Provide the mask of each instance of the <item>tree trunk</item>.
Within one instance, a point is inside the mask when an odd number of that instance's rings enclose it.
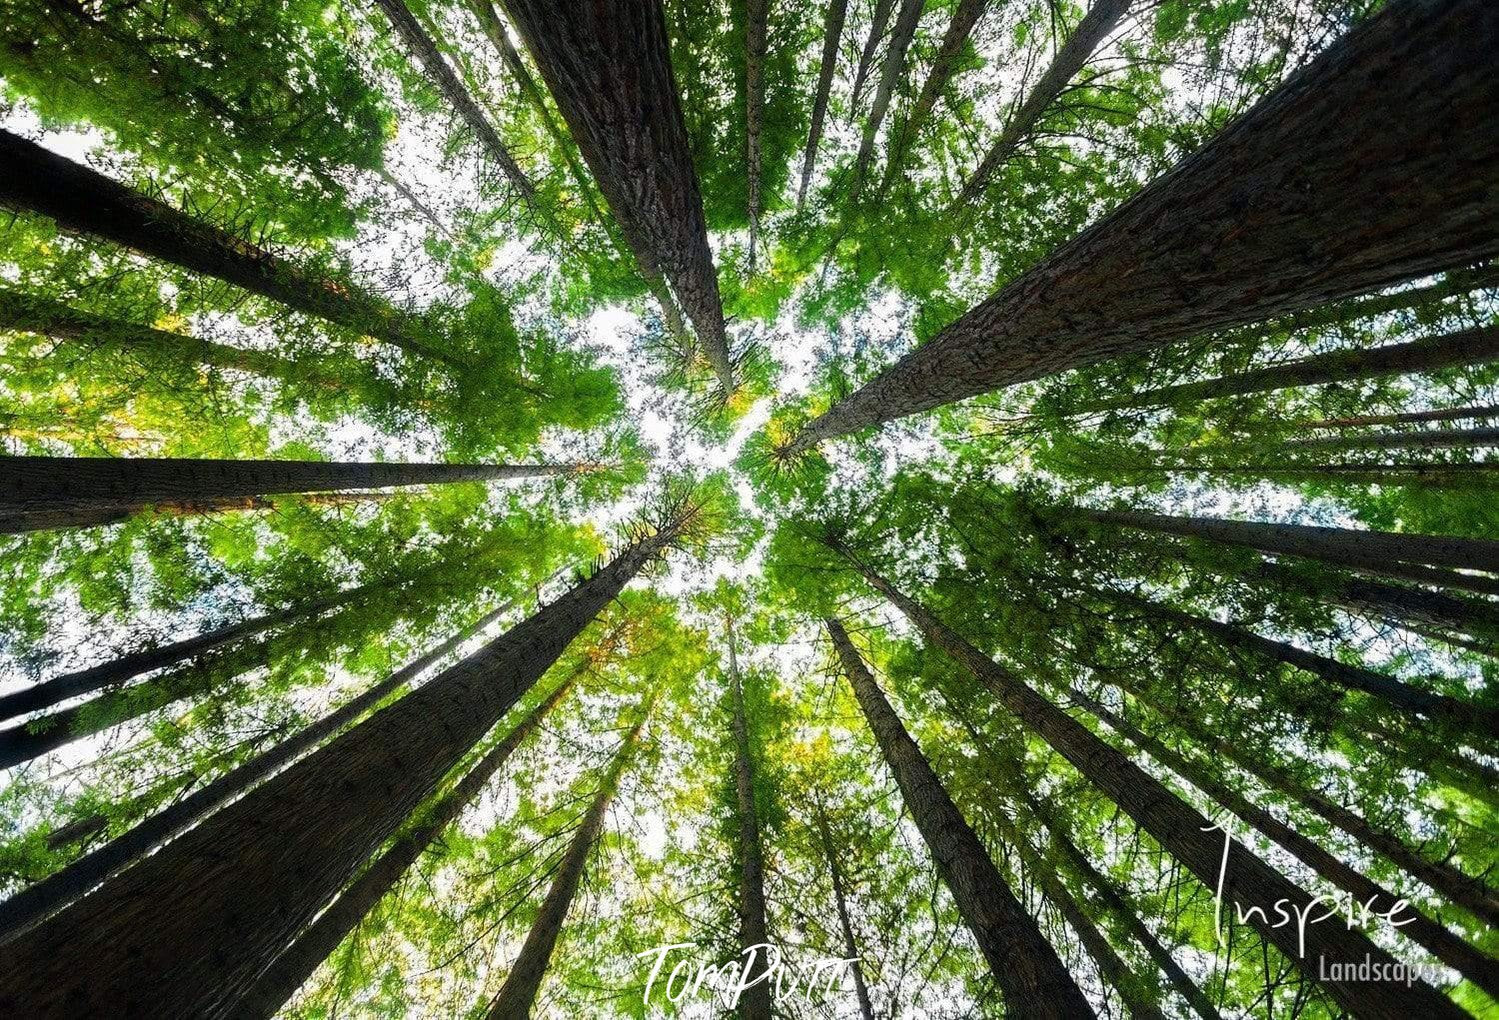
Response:
[[[579,676],[574,672],[466,773],[452,789],[422,814],[422,821],[399,838],[361,873],[305,931],[283,952],[235,1006],[236,1020],[273,1017],[404,875],[479,794],[531,732],[550,714]]]
[[[304,375],[294,361],[261,351],[243,349],[186,335],[115,320],[71,307],[47,298],[0,286],[0,331],[14,330],[39,334],[63,341],[76,350],[96,350],[119,351],[186,364],[244,372],[284,382],[294,382]]]
[[[1073,689],[1069,697],[1114,730],[1307,865],[1328,882],[1369,906],[1370,911],[1387,912],[1404,899],[1369,879],[1237,792],[1158,740],[1135,727],[1093,699]],[[1420,909],[1407,903],[1399,930],[1493,996],[1499,990],[1499,961],[1493,960],[1423,913]]]
[[[870,112],[864,126],[849,193],[845,201],[845,207],[857,206],[873,156],[877,136],[895,91],[905,74],[906,56],[925,6],[925,0],[902,0],[888,49],[882,65],[880,78]]]
[[[418,320],[391,307],[388,303],[345,282],[311,276],[281,256],[133,190],[85,166],[74,163],[8,131],[0,130],[0,206],[47,216],[65,231],[111,242],[140,253],[224,281],[284,305],[391,344],[411,355],[435,359],[461,369],[466,365],[461,357],[436,349]]]
[[[1288,331],[1317,328],[1435,303],[1445,298],[1499,286],[1499,263],[1475,269],[1454,269],[1446,272],[1440,282],[1416,288],[1407,288],[1390,294],[1369,296],[1357,300],[1338,303],[1293,314],[1274,324],[1278,328]]]
[[[416,690],[319,749],[71,906],[0,949],[0,1011],[15,1015],[149,1013],[156,1016],[225,1017],[255,979],[520,697],[639,570],[676,541],[701,511],[688,502],[670,521],[557,600]]]
[[[1499,7],[1485,0],[1397,0],[1347,34],[1200,150],[1099,222],[806,426],[782,454],[802,453],[821,441],[1025,381],[1210,332],[1281,316],[1474,262],[1499,250],[1499,78],[1487,72],[1499,40]]]
[[[804,155],[796,206],[798,214],[803,209],[820,142],[829,99],[832,80],[836,72],[839,47],[847,12],[848,0],[830,0],[825,17],[824,34],[818,83],[811,112],[809,133]]]
[[[649,705],[643,706],[641,717],[626,736],[562,860],[550,888],[502,987],[487,1013],[488,1020],[530,1020],[539,989],[586,866],[591,850],[603,832],[608,809],[631,758],[649,711]]]
[[[764,79],[764,64],[767,46],[769,0],[745,0],[746,30],[745,55],[747,209],[749,228],[748,273],[754,275],[756,268],[761,209],[762,139],[765,100]]]
[[[1338,429],[1367,426],[1461,420],[1481,420],[1499,417],[1499,405],[1480,405],[1390,414],[1354,416],[1341,418],[1316,420],[1296,423],[1295,427],[1303,430]]]
[[[484,481],[560,475],[577,470],[577,465],[390,464],[382,463],[201,459],[13,456],[0,459],[5,482],[0,483],[0,518],[7,534],[31,529],[32,516],[59,512],[138,511],[154,505],[336,490],[399,487],[467,481]]]
[[[554,6],[538,0],[505,0],[505,8],[531,53],[627,241],[644,271],[659,270],[671,285],[727,395],[733,390],[733,374],[716,273],[708,242],[702,202],[670,60],[666,28],[659,0],[643,4],[606,0],[576,9],[574,17],[558,20]]]
[[[758,957],[769,967],[768,950],[769,940],[764,884],[763,850],[755,799],[755,781],[742,679],[739,670],[732,620],[727,620],[728,669],[733,707],[732,723],[735,752],[734,760],[739,861],[739,938],[746,968],[751,968]],[[761,980],[747,989],[741,1002],[739,1015],[742,1020],[770,1020],[772,1013],[770,975],[768,971]]]
[[[1499,428],[1444,429],[1367,433],[1346,433],[1333,436],[1288,440],[1282,443],[1283,447],[1297,450],[1406,449],[1468,449],[1499,446]]]
[[[313,724],[146,819],[112,841],[0,903],[0,943],[4,943],[79,898],[95,886],[239,796],[380,703],[474,635],[487,628],[513,607],[509,600]]]
[[[958,0],[930,71],[918,97],[891,140],[890,151],[880,189],[883,194],[901,169],[910,146],[915,143],[938,101],[946,90],[956,70],[958,58],[974,27],[986,8],[989,0]]]
[[[1121,466],[1121,470],[1132,475],[1152,474],[1242,475],[1273,481],[1301,482],[1307,480],[1365,485],[1416,485],[1433,489],[1471,490],[1492,488],[1496,480],[1494,472],[1499,471],[1499,461],[1455,463],[1358,463],[1318,464],[1260,463],[1229,465],[1194,465],[1158,464],[1139,466]]]
[[[506,177],[528,205],[534,204],[534,187],[516,162],[494,127],[439,50],[435,41],[425,30],[403,0],[375,0],[406,48],[465,123],[474,133],[487,153],[499,166]]]
[[[1030,729],[1081,772],[1210,889],[1221,889],[1225,901],[1257,906],[1268,914],[1278,900],[1306,913],[1315,909],[1314,898],[1235,841],[1226,843],[1201,814],[1126,757],[978,650],[845,551],[863,575],[921,631],[927,640],[960,663]],[[1252,913],[1249,920],[1255,930],[1344,1008],[1357,1015],[1426,1015],[1460,1018],[1463,1012],[1442,994],[1423,982],[1409,985],[1325,978],[1321,969],[1324,963],[1352,966],[1368,960],[1392,968],[1396,962],[1360,930],[1341,924],[1307,925],[1304,953],[1294,926],[1274,928],[1265,917]]]
[[[873,59],[884,36],[894,7],[895,0],[875,0],[872,16],[870,32],[862,49],[856,68],[849,106],[850,116],[856,117],[860,99],[867,80],[869,71],[873,65]]]
[[[1085,16],[1055,55],[1051,63],[1019,107],[1014,110],[1001,133],[985,154],[976,170],[964,184],[950,211],[950,215],[957,215],[980,201],[995,173],[1009,158],[1071,81],[1080,71],[1129,10],[1131,0],[1095,0]]]
[[[1092,1017],[1095,1012],[1055,952],[998,871],[988,853],[889,704],[838,619],[823,620],[866,720],[899,786],[903,800],[929,848],[937,870],[979,946],[1004,997],[1008,1015],[1030,1017]]]
[[[873,1008],[861,964],[862,953],[856,940],[847,903],[847,895],[842,871],[824,810],[819,799],[816,805],[816,824],[825,862],[829,870],[845,951],[849,960],[862,1020],[874,1020]]]

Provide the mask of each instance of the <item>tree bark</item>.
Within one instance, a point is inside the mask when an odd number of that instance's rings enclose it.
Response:
[[[1307,310],[1288,316],[1273,325],[1286,331],[1313,329],[1430,304],[1446,298],[1499,286],[1499,263],[1476,269],[1454,269],[1446,272],[1438,283],[1412,288],[1406,288],[1391,294],[1369,296],[1357,300],[1331,304],[1320,308]]]
[[[586,5],[559,22],[553,5],[536,0],[505,0],[504,6],[531,53],[627,241],[644,271],[658,270],[670,283],[727,395],[733,390],[733,373],[715,268],[708,242],[702,202],[669,55],[667,33],[659,0],[642,4],[614,0]]]
[[[832,80],[836,72],[839,47],[846,18],[848,0],[831,0],[826,13],[818,83],[811,112],[809,133],[804,154],[797,199],[797,213],[802,211],[820,143],[829,100]]]
[[[1281,444],[1286,448],[1301,450],[1402,449],[1467,449],[1499,446],[1499,428],[1435,429],[1412,431],[1380,432],[1363,434],[1347,433],[1334,436],[1287,440]]]
[[[1135,727],[1093,699],[1073,689],[1069,697],[1116,732],[1213,799],[1314,870],[1321,877],[1375,911],[1389,911],[1404,899],[1368,878],[1236,791],[1158,740]],[[1493,996],[1499,988],[1499,962],[1484,954],[1409,903],[1401,915],[1400,931]]]
[[[1309,421],[1297,423],[1295,427],[1302,430],[1338,429],[1367,426],[1462,420],[1478,420],[1499,417],[1499,405],[1480,405],[1411,412],[1376,415],[1367,415]]]
[[[856,940],[847,903],[847,895],[844,878],[825,813],[820,800],[816,805],[816,824],[825,862],[829,870],[845,951],[849,960],[862,1020],[874,1020],[873,1008],[861,964],[862,953]]]
[[[584,872],[591,850],[603,832],[608,809],[632,756],[649,711],[645,705],[641,717],[626,736],[566,852],[518,957],[487,1014],[488,1020],[529,1020],[544,975]]]
[[[882,64],[881,73],[870,113],[865,123],[853,173],[853,179],[844,205],[851,207],[858,203],[873,156],[877,136],[895,91],[905,73],[907,54],[925,6],[925,0],[902,0],[887,53]]]
[[[15,1015],[148,1013],[160,1017],[218,1017],[232,1015],[235,1002],[291,940],[382,844],[638,571],[679,539],[698,517],[701,508],[688,502],[665,524],[566,594],[453,667],[308,756],[80,900],[0,949],[0,1011]]]
[[[870,32],[861,51],[856,68],[849,106],[850,117],[856,116],[860,98],[870,70],[873,65],[873,59],[884,36],[894,9],[895,0],[875,0],[872,16]]]
[[[412,355],[434,359],[460,369],[466,366],[462,357],[435,348],[420,321],[346,282],[310,276],[281,256],[133,190],[85,166],[73,162],[8,131],[0,130],[0,206],[47,216],[65,231],[115,243],[140,253],[224,281],[281,304],[391,344]]]
[[[755,798],[755,780],[742,678],[738,667],[735,635],[730,618],[726,623],[730,688],[733,709],[732,726],[735,752],[734,763],[740,877],[738,884],[739,940],[747,969],[759,958],[769,967],[768,951],[769,939],[764,883],[763,847]],[[743,1020],[770,1020],[772,1013],[770,976],[768,971],[761,980],[747,989],[741,1001],[739,1016]]]
[[[953,216],[979,202],[997,170],[1006,162],[1069,83],[1080,71],[1129,10],[1131,0],[1096,0],[1058,51],[1038,82],[1011,115],[1000,135],[987,151],[974,172],[964,184],[950,211]]]
[[[579,675],[574,672],[466,773],[461,780],[422,815],[422,820],[368,866],[292,944],[283,952],[236,1005],[236,1020],[272,1018],[404,875],[480,793],[508,759],[566,695]]]
[[[337,490],[411,486],[466,481],[484,481],[560,475],[577,470],[577,465],[390,464],[382,463],[154,458],[105,458],[16,456],[0,458],[0,519],[7,534],[32,529],[33,515],[103,511],[137,512],[153,505]]]
[[[474,635],[491,625],[514,605],[507,601],[303,730],[146,819],[112,841],[0,903],[0,943],[4,943],[79,898],[95,886],[208,816],[212,811],[233,800],[380,703]]]
[[[1006,707],[1100,789],[1210,889],[1222,888],[1224,900],[1258,906],[1268,913],[1278,900],[1300,911],[1312,911],[1314,898],[1236,842],[1225,842],[1201,814],[1126,757],[951,630],[839,546],[873,586],[892,602],[933,645],[943,650],[995,694]],[[1248,919],[1257,932],[1344,1008],[1357,1015],[1390,1016],[1398,1014],[1460,1017],[1463,1011],[1425,982],[1410,985],[1325,978],[1319,972],[1322,962],[1353,965],[1367,960],[1394,967],[1395,961],[1360,930],[1341,924],[1307,925],[1304,954],[1294,928],[1275,927],[1256,913]]]
[[[910,146],[915,143],[938,101],[946,90],[956,70],[958,58],[979,18],[983,15],[989,0],[958,0],[930,71],[916,100],[892,138],[880,191],[884,193],[901,169]]]
[[[1433,489],[1471,490],[1492,488],[1496,480],[1494,472],[1499,471],[1499,460],[1492,461],[1449,463],[1263,463],[1228,465],[1206,465],[1156,464],[1141,466],[1124,466],[1120,469],[1130,474],[1166,474],[1245,475],[1272,481],[1313,481],[1366,485],[1416,485]]]
[[[802,453],[824,440],[1007,386],[1194,336],[1284,315],[1467,264],[1499,251],[1499,78],[1489,73],[1490,55],[1499,45],[1499,8],[1485,0],[1397,0],[1347,34],[1200,150],[1041,263],[808,424],[781,452]]]
[[[1020,1017],[1092,1017],[1095,1012],[1043,934],[1002,877],[980,840],[970,827],[886,699],[839,621],[830,617],[823,620],[866,720],[901,790],[902,797],[931,852],[937,870],[979,946],[1004,997],[1008,1015]]]
[[[767,46],[769,0],[745,0],[746,18],[745,57],[747,207],[749,234],[748,272],[752,276],[756,270],[761,209],[762,139],[765,100],[764,79],[764,64]]]
[[[406,48],[465,123],[474,133],[482,146],[528,205],[534,204],[534,186],[516,162],[491,122],[441,53],[436,43],[402,0],[375,0]]]

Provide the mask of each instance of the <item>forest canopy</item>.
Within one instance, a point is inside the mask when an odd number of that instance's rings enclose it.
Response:
[[[332,1017],[1289,1018],[1499,1016],[1499,4],[1481,0],[600,0],[0,0],[0,1012],[7,1016]]]

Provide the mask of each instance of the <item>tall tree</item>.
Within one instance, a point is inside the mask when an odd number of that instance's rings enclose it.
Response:
[[[876,53],[889,25],[889,20],[894,10],[896,0],[874,0],[869,33],[861,50],[855,71],[849,107],[851,116],[856,116],[861,96]]]
[[[863,969],[860,949],[854,932],[848,904],[848,894],[839,855],[825,811],[819,798],[815,806],[815,820],[819,843],[832,885],[846,959],[851,960],[850,969],[862,1020],[874,1020],[873,1007]]]
[[[916,141],[957,70],[958,60],[973,30],[988,5],[989,0],[958,0],[927,77],[919,94],[892,136],[880,191],[885,194],[896,175],[900,172],[910,147]]]
[[[726,635],[732,714],[737,841],[739,870],[738,884],[739,942],[745,956],[746,978],[756,959],[762,960],[765,970],[759,980],[746,990],[739,1013],[744,1020],[770,1020],[772,1013],[769,949],[762,839],[755,797],[756,779],[742,676],[738,665],[736,641],[732,618],[726,618]]]
[[[1333,436],[1286,440],[1282,445],[1286,448],[1299,450],[1414,449],[1472,449],[1499,445],[1499,428],[1446,429],[1367,433],[1345,433]]]
[[[1321,429],[1340,429],[1379,425],[1403,424],[1472,419],[1488,419],[1499,417],[1499,405],[1487,405],[1456,407],[1388,414],[1361,415],[1332,419],[1324,419],[1295,423],[1298,429],[1312,430]]]
[[[1017,383],[1203,333],[1283,315],[1475,261],[1499,250],[1499,82],[1479,71],[1499,37],[1499,10],[1483,0],[1462,0],[1437,6],[1408,0],[1391,4],[1342,38],[1178,167],[807,425],[782,449],[784,454],[802,453],[827,439]],[[1404,187],[1414,176],[1432,185],[1417,189]]]
[[[765,108],[765,63],[768,30],[769,0],[745,0],[746,18],[745,63],[747,213],[749,225],[748,272],[754,275],[759,245],[760,221],[762,209],[761,183],[762,173],[762,136]]]
[[[822,135],[833,79],[836,72],[839,48],[847,12],[848,0],[830,0],[825,17],[823,45],[820,58],[818,82],[811,112],[808,138],[806,143],[797,195],[797,212],[803,209]]]
[[[901,0],[901,5],[884,60],[870,112],[865,121],[850,185],[845,200],[845,207],[856,205],[859,201],[873,157],[877,137],[896,90],[905,74],[907,54],[925,6],[925,0]]]

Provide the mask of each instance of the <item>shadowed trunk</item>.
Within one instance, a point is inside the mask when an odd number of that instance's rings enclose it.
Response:
[[[749,228],[748,273],[755,274],[760,234],[762,154],[762,137],[765,101],[764,69],[767,41],[769,0],[745,0],[746,24],[745,58],[747,211]]]
[[[872,16],[870,32],[860,53],[855,72],[849,107],[850,117],[856,117],[860,99],[875,55],[888,27],[890,17],[894,10],[895,0],[875,0]]]
[[[1499,7],[1486,0],[1397,0],[1349,32],[1206,145],[1072,241],[807,425],[781,452],[795,455],[831,438],[1033,379],[1211,332],[1289,314],[1477,261],[1499,250],[1499,78],[1489,73],[1492,53],[1499,44]]]
[[[649,705],[642,707],[640,719],[628,733],[620,746],[559,866],[550,888],[504,983],[487,1013],[488,1020],[529,1020],[541,984],[572,902],[582,878],[591,850],[603,832],[609,806],[618,789],[623,774],[630,762],[649,711]]]
[[[847,960],[853,961],[850,966],[862,1020],[874,1020],[873,1008],[861,964],[862,954],[855,937],[848,908],[845,882],[835,846],[820,799],[816,805],[815,819],[825,863],[829,870]]]
[[[579,675],[575,672],[563,681],[555,690],[461,778],[456,785],[424,814],[421,822],[403,835],[355,879],[311,925],[284,951],[236,1005],[236,1020],[273,1017],[416,862],[423,853],[483,790],[490,780],[527,737],[544,720],[568,692]]]
[[[1326,429],[1337,429],[1366,426],[1460,420],[1475,420],[1499,417],[1499,405],[1472,406],[1390,414],[1356,416],[1332,419],[1324,419],[1297,423],[1295,427],[1303,430]]]
[[[1355,300],[1336,303],[1321,308],[1302,311],[1286,317],[1273,325],[1288,331],[1317,328],[1358,319],[1431,304],[1453,296],[1464,295],[1476,290],[1499,287],[1499,263],[1475,269],[1460,268],[1447,271],[1439,282],[1421,287],[1409,287],[1390,294],[1368,296]]]
[[[88,892],[91,888],[206,817],[212,811],[234,799],[380,703],[474,635],[491,625],[513,606],[507,601],[468,627],[459,631],[313,724],[146,819],[112,841],[0,903],[0,944],[10,939]]]
[[[729,674],[733,709],[732,723],[735,753],[734,763],[740,875],[738,885],[739,941],[746,960],[745,967],[749,969],[758,958],[768,967],[768,950],[760,948],[769,944],[764,884],[763,849],[754,795],[755,781],[742,679],[738,666],[736,642],[731,619],[726,624]],[[740,1020],[770,1020],[772,1013],[770,975],[767,971],[764,977],[746,990],[740,1005]]]
[[[224,281],[284,305],[391,344],[412,355],[435,359],[461,369],[465,364],[461,357],[435,349],[421,322],[346,282],[310,276],[281,256],[133,190],[85,166],[73,162],[10,132],[0,130],[0,206],[47,216],[65,231],[111,242],[140,253]]]
[[[504,6],[532,56],[643,272],[664,275],[692,325],[726,395],[733,391],[733,374],[716,273],[708,242],[702,202],[669,55],[667,32],[659,0],[634,4],[615,0],[584,5],[559,21],[554,6],[536,0],[505,0]]]
[[[937,103],[944,93],[957,68],[957,61],[975,25],[986,9],[989,0],[958,0],[930,71],[916,100],[891,139],[890,150],[880,188],[881,193],[885,192],[901,169],[910,146],[915,143]]]
[[[1303,482],[1307,480],[1363,485],[1410,485],[1433,489],[1471,490],[1493,488],[1498,480],[1499,460],[1479,462],[1447,463],[1358,463],[1318,464],[1260,463],[1229,465],[1182,465],[1172,464],[1120,465],[1118,470],[1131,475],[1162,475],[1177,474],[1246,476],[1273,481]]]
[[[1370,433],[1364,434],[1351,433],[1334,436],[1287,440],[1281,446],[1294,449],[1339,450],[1364,449],[1467,449],[1499,446],[1499,428],[1442,429]]]
[[[1049,66],[1024,100],[1012,113],[1000,135],[986,152],[979,165],[963,186],[950,211],[950,215],[957,215],[979,202],[997,170],[1010,158],[1016,149],[1129,10],[1131,0],[1097,0],[1057,52]]]
[[[251,495],[163,501],[144,506],[61,509],[13,514],[0,514],[0,534],[22,534],[34,532],[102,527],[123,522],[144,511],[168,517],[191,517],[233,512],[272,511],[284,506],[283,497]],[[296,502],[310,506],[342,507],[384,500],[394,494],[387,491],[365,491],[352,490],[344,492],[297,493]]]
[[[826,618],[824,623],[865,718],[899,786],[903,800],[929,848],[937,870],[979,946],[1004,997],[1010,1015],[1030,1017],[1091,1017],[1095,1013],[1031,915],[1026,912],[886,699],[838,619]]]
[[[1090,780],[1210,889],[1222,889],[1225,899],[1267,910],[1280,900],[1300,911],[1314,910],[1313,897],[1235,841],[1226,841],[1204,816],[1115,749],[954,632],[867,567],[843,547],[834,543],[867,580],[902,612],[932,645],[945,651],[994,694],[1021,721]],[[1351,924],[1307,925],[1304,951],[1294,928],[1272,926],[1266,918],[1252,912],[1249,921],[1258,933],[1351,1013],[1384,1016],[1400,1010],[1406,1014],[1461,1018],[1463,1012],[1442,994],[1425,983],[1404,984],[1325,978],[1320,971],[1324,963],[1352,966],[1368,960],[1392,968],[1396,961]]]
[[[905,73],[906,57],[925,5],[925,0],[901,0],[901,6],[881,69],[881,73],[869,116],[864,125],[849,192],[844,201],[846,207],[853,207],[859,202],[874,152],[877,136],[894,94]]]
[[[164,1016],[224,1017],[270,963],[530,687],[639,570],[673,543],[700,511],[687,503],[664,527],[627,549],[571,591],[462,661],[334,740],[67,908],[0,949],[0,1011],[15,1015],[133,1012]]]
[[[836,72],[838,53],[849,0],[831,0],[826,13],[818,83],[811,112],[808,139],[806,145],[797,196],[797,213],[802,211],[821,139],[829,99],[832,80]]]

